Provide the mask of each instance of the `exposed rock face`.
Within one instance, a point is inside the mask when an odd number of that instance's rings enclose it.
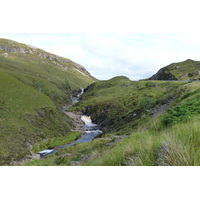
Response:
[[[161,69],[149,79],[152,80],[177,80],[177,79],[174,75],[173,76],[167,68],[163,68]]]
[[[27,51],[23,48],[19,47],[14,47],[10,46],[0,45],[0,50],[6,51],[12,53],[20,53],[25,54],[26,52]]]
[[[200,79],[200,61],[196,61],[189,59],[185,60],[185,61],[177,63],[173,63],[165,67],[160,69],[157,73],[152,76],[149,80],[178,80],[185,81],[194,80],[199,81]]]
[[[168,158],[170,157],[170,153],[169,144],[168,142],[163,142],[163,144],[158,148],[157,155],[157,161],[156,159],[155,165],[160,166],[170,166],[168,162]]]
[[[71,65],[76,68],[75,69],[79,70],[85,75],[90,75],[90,74],[83,66],[72,61],[68,59],[49,53],[37,48],[29,45],[26,45],[12,41],[8,40],[7,43],[8,44],[0,44],[0,50],[5,51],[10,53],[29,54],[34,54],[44,59],[47,59],[54,62],[58,67],[61,67],[67,69],[68,67],[67,65],[63,66],[62,64],[67,64]],[[7,56],[6,54],[5,56]]]
[[[60,57],[52,54],[46,53],[41,53],[43,52],[39,53],[39,55],[41,58],[48,59],[52,61],[54,61],[62,63],[66,63],[70,64],[74,66],[78,69],[82,71],[87,74],[89,74],[89,72],[82,66],[81,65],[74,62],[70,60],[63,58]]]
[[[69,116],[73,121],[72,122],[74,126],[74,130],[73,131],[79,132],[83,132],[85,129],[83,127],[84,124],[82,120],[81,121],[81,117],[82,113],[80,112],[75,113],[73,112],[65,112],[65,114]]]

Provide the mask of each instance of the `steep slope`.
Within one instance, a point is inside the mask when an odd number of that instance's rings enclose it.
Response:
[[[199,98],[200,94],[200,82],[159,81],[130,81],[127,77],[119,76],[106,81],[98,81],[88,86],[85,91],[80,102],[70,109],[72,111],[81,111],[85,114],[91,116],[93,121],[99,125],[104,132],[102,136],[88,143],[75,145],[61,150],[43,160],[38,160],[26,163],[24,165],[99,165],[97,166],[117,165],[200,165],[200,148],[199,144],[200,132],[199,117],[200,119],[200,102]]]
[[[48,84],[51,83],[55,85],[60,89],[63,90],[67,87],[70,87],[71,89],[75,89],[86,86],[96,80],[95,78],[91,76],[87,70],[82,66],[68,59],[60,57],[56,55],[51,54],[35,47],[31,47],[31,46],[9,40],[4,39],[0,39],[0,58],[1,68],[2,68],[14,76],[21,81],[34,87],[39,90],[43,91],[42,85],[45,84],[45,80]],[[23,77],[27,77],[26,79]]]
[[[71,121],[61,110],[64,105],[71,105],[71,97],[80,90],[96,80],[88,73],[84,67],[72,61],[49,53],[37,48],[5,39],[0,39],[0,138],[0,165],[8,164],[12,161],[20,160],[30,153],[30,149],[34,143],[51,137],[68,136],[72,126]]]
[[[32,153],[52,145],[61,145],[77,139],[81,133],[70,132],[72,127],[71,120],[61,110],[62,106],[70,104],[72,95],[85,86],[86,88],[80,102],[71,107],[68,111],[75,112],[80,111],[86,115],[90,115],[93,122],[98,124],[103,131],[103,135],[87,143],[78,143],[58,151],[56,154],[49,155],[44,158],[23,163],[22,165],[126,165],[190,165],[200,165],[200,127],[199,123],[200,115],[200,82],[192,80],[199,80],[199,61],[188,60],[180,63],[174,63],[160,70],[151,80],[141,81],[130,81],[127,77],[121,76],[105,81],[97,81],[81,66],[71,61],[25,45],[2,39],[0,49],[0,81],[1,85],[0,92],[0,157],[1,165],[5,165],[13,161],[19,160]],[[189,80],[191,81],[178,81],[176,80]]]
[[[179,87],[186,83],[176,82],[168,82],[160,81],[162,82],[150,81],[130,81],[127,77],[120,76],[111,79],[107,81],[96,82],[90,85],[85,91],[86,91],[82,97],[82,101],[71,109],[76,110],[81,110],[85,113],[91,115],[94,121],[96,122],[103,128],[114,130],[119,130],[123,127],[137,127],[137,123],[141,123],[141,119],[145,119],[145,116],[152,115],[156,115],[156,114],[162,106],[164,108],[168,104],[182,92],[183,88]]]
[[[200,165],[200,146],[199,142],[200,134],[199,130],[200,128],[199,120],[200,116],[200,83],[196,82],[186,83],[188,82],[160,81],[149,81],[133,82],[123,77],[118,77],[107,81],[95,83],[89,86],[80,104],[77,108],[91,115],[97,121],[105,127],[104,136],[100,139],[95,139],[102,145],[93,147],[88,156],[88,160],[79,162],[82,165],[135,165],[168,165],[172,166],[193,165]],[[123,139],[119,142],[115,140],[121,137]]]
[[[196,61],[189,59],[188,60],[181,62],[177,63],[173,63],[163,68],[162,68],[155,74],[149,79],[152,80],[200,80],[200,61]]]

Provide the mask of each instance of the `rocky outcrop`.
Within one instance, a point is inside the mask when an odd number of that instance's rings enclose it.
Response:
[[[161,69],[149,79],[152,80],[177,80],[177,79],[174,75],[170,73],[169,69],[165,68],[163,68]]]
[[[168,80],[191,81],[199,81],[200,79],[200,61],[196,61],[189,59],[185,60],[185,61],[177,63],[173,63],[165,67],[160,69],[157,73],[152,76],[149,80]]]
[[[68,59],[60,57],[56,55],[44,52],[40,52],[39,55],[41,58],[48,59],[52,61],[56,61],[56,62],[68,64],[72,65],[86,74],[90,75],[89,74],[89,73],[83,66],[72,61]]]
[[[40,57],[40,58],[47,59],[54,62],[54,64],[58,66],[59,67],[67,69],[69,67],[66,65],[63,66],[62,64],[68,64],[72,66],[78,71],[84,75],[90,75],[90,74],[83,66],[68,59],[49,53],[37,48],[32,46],[23,44],[8,40],[7,43],[8,44],[0,44],[0,50],[5,51],[10,53],[28,54],[34,54]],[[9,55],[5,55],[6,57]]]
[[[72,121],[74,128],[72,131],[79,132],[83,132],[85,129],[83,127],[84,124],[82,120],[81,119],[82,113],[80,112],[75,112],[77,113],[71,112],[66,112],[65,110],[65,114],[68,116],[72,119]]]
[[[68,63],[70,62],[66,59],[63,59],[58,56],[51,54],[44,52],[46,53],[41,52],[40,54],[39,52],[39,55],[41,58],[48,59],[52,61],[56,61],[62,63]]]
[[[12,53],[19,53],[26,54],[27,52],[28,51],[24,48],[20,47],[15,47],[3,45],[0,45],[0,50],[6,51]]]
[[[157,153],[157,159],[155,163],[156,166],[170,166],[168,162],[168,158],[170,157],[170,153],[169,144],[168,142],[163,142],[163,143],[158,149],[156,155]]]

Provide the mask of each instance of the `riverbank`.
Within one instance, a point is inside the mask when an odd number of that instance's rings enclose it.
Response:
[[[84,143],[89,142],[103,133],[99,128],[97,124],[92,123],[91,117],[89,116],[83,115],[83,113],[79,111],[77,112],[69,112],[68,110],[71,106],[67,107],[63,107],[62,111],[69,117],[71,118],[73,126],[72,133],[77,133],[77,132],[81,133],[81,137],[74,141],[69,143],[67,143],[63,141],[63,144],[60,145],[55,147],[41,150],[40,148],[40,151],[38,153],[40,156],[40,158],[43,158],[47,156],[48,155],[54,154],[58,151],[65,148],[73,145],[77,143]],[[72,106],[79,102],[81,98],[81,96],[84,92],[84,91],[83,87],[80,92],[75,96],[72,97]]]
[[[81,112],[72,112],[64,111],[64,113],[72,119],[72,121],[74,128],[72,129],[72,133],[73,131],[78,132],[83,132],[84,130],[83,125],[84,127],[84,123],[81,119],[81,117],[83,113]]]

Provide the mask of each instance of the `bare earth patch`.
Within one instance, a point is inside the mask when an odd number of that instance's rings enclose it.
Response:
[[[73,112],[66,112],[65,110],[65,114],[67,115],[72,119],[73,123],[73,125],[76,127],[71,131],[82,132],[86,129],[83,128],[84,123],[81,119],[82,113],[80,112],[75,112],[77,113]]]

